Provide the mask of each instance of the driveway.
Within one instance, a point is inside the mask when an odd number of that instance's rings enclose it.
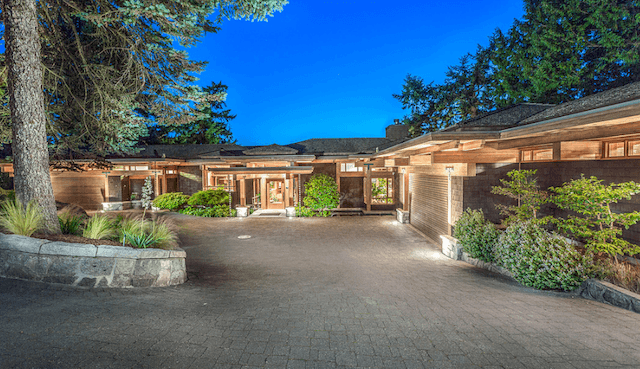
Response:
[[[350,217],[319,219],[256,218],[252,219],[205,219],[174,214],[173,218],[181,230],[181,242],[187,253],[188,283],[177,287],[129,290],[90,290],[0,279],[0,367],[73,368],[77,367],[278,368],[376,367],[383,368],[571,368],[640,367],[640,315],[564,293],[534,291],[498,276],[445,257],[411,227],[397,224],[392,217]]]

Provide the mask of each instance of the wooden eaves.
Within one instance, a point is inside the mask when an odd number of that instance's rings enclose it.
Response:
[[[553,148],[553,160],[575,160],[587,151],[600,158],[597,142],[622,137],[637,137],[640,133],[640,98],[630,101],[541,121],[499,131],[448,131],[432,132],[384,150],[371,156],[371,160],[378,158],[392,159],[399,158],[409,158],[409,165],[431,165],[441,163],[504,163],[520,161],[520,149],[543,147]]]
[[[249,167],[213,168],[207,167],[208,171],[217,175],[241,175],[264,174],[310,174],[314,171],[312,166],[291,166],[289,167]]]

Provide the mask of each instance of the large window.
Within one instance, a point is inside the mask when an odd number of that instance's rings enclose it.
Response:
[[[373,205],[392,204],[394,203],[393,182],[393,178],[371,178],[372,203]]]

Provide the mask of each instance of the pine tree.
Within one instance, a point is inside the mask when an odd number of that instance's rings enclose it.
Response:
[[[228,87],[220,82],[219,84],[214,82],[209,86],[204,88],[203,91],[213,97],[210,102],[199,109],[199,117],[194,121],[190,123],[174,125],[167,125],[163,126],[157,125],[150,127],[150,137],[145,142],[149,144],[157,143],[166,144],[221,144],[234,142],[232,134],[227,124],[237,116],[231,114],[231,110],[226,108],[226,103],[217,97],[226,95]]]
[[[204,63],[190,61],[186,53],[173,47],[176,39],[182,47],[195,44],[204,32],[215,31],[216,27],[206,18],[217,9],[219,18],[228,17],[262,20],[281,9],[287,0],[195,0],[187,1],[151,0],[127,0],[123,2],[93,1],[69,1],[2,0],[2,8],[4,21],[11,119],[2,123],[12,128],[16,196],[24,203],[36,198],[45,211],[48,227],[54,232],[59,232],[49,170],[48,141],[57,145],[58,152],[89,151],[101,155],[111,152],[128,152],[146,130],[145,121],[153,120],[160,123],[189,118],[191,111],[187,102],[200,97],[200,89],[190,84],[194,79],[192,74],[204,68]],[[45,101],[50,114],[46,116],[44,110]]]

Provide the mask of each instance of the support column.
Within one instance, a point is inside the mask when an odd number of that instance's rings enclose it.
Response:
[[[262,177],[260,180],[261,188],[261,194],[260,198],[261,206],[262,209],[268,209],[269,197],[268,198],[269,195],[267,191],[267,187],[266,178]]]
[[[244,178],[240,179],[239,180],[239,186],[240,202],[241,206],[246,206],[246,179]]]
[[[162,181],[162,189],[161,194],[167,193],[168,192],[167,187],[167,178],[166,169],[163,169],[163,174],[161,179]]]
[[[371,170],[370,166],[367,166],[366,170],[365,183],[365,197],[366,209],[367,211],[371,211],[371,204],[372,200],[371,193]]]
[[[209,178],[206,170],[206,166],[205,165],[201,165],[201,169],[202,185],[202,190],[206,190],[208,187],[209,186],[208,179]]]
[[[110,195],[109,182],[109,178],[108,174],[109,173],[105,174],[105,185],[104,198],[105,196],[104,202],[109,202]]]
[[[159,178],[157,173],[158,172],[154,173],[154,185],[153,183],[154,191],[154,197],[155,197],[159,196],[160,192],[159,191]]]
[[[290,193],[289,186],[290,180],[288,179],[288,175],[285,174],[284,177],[284,191],[283,198],[284,206],[285,208],[290,206],[290,198],[289,200]]]
[[[403,194],[403,210],[408,212],[409,208],[409,173],[404,172],[403,177],[403,187],[404,185]]]

